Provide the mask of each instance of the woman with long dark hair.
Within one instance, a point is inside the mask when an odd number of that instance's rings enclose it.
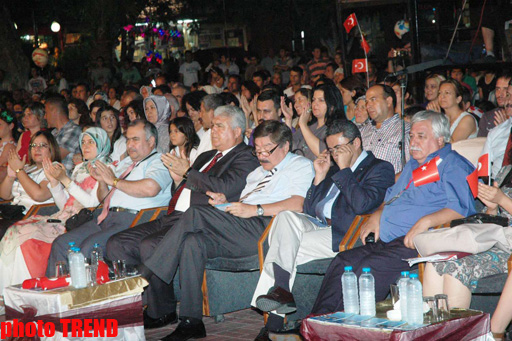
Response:
[[[327,128],[335,119],[346,119],[343,104],[343,100],[339,90],[336,86],[329,84],[323,84],[313,89],[313,93],[312,102],[299,109],[301,111],[299,121],[299,128],[295,133],[293,137],[293,146],[294,152],[301,154],[313,161],[319,156],[322,151],[326,149],[325,138]],[[310,125],[308,124],[311,118],[312,113],[318,121]]]
[[[123,136],[119,118],[119,111],[112,106],[108,106],[103,109],[99,109],[96,115],[96,126],[101,128],[107,132],[111,144],[110,148],[111,152],[110,157],[113,163],[119,162],[126,157],[126,138]]]

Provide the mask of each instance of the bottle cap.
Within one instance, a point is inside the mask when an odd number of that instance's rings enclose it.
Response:
[[[364,273],[368,273],[372,270],[368,267],[366,267],[362,269],[362,272]]]
[[[78,252],[80,252],[81,248],[80,250],[80,247],[75,247],[75,250]]]
[[[418,274],[414,273],[410,274],[410,276],[411,280],[413,278],[418,278]]]
[[[352,271],[353,270],[352,266],[345,266],[344,269],[346,271]]]
[[[403,276],[408,277],[410,273],[408,272],[410,271],[402,271],[401,274]]]
[[[99,243],[95,243],[94,246],[94,248],[96,248],[100,246]]]
[[[69,242],[68,244],[69,246],[73,246],[77,243],[73,242]]]

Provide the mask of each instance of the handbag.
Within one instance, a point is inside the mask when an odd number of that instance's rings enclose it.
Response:
[[[427,231],[419,234],[414,237],[413,242],[417,250],[422,257],[428,256],[442,252],[462,252],[474,254],[480,253],[488,250],[495,246],[505,251],[510,252],[509,233],[510,227],[505,228],[496,224],[463,224],[449,228],[443,228]]]
[[[20,205],[1,204],[3,205],[0,205],[0,217],[7,220],[19,220],[23,219],[24,215],[23,213],[25,209],[25,207],[21,205]]]
[[[92,220],[93,218],[93,210],[87,209],[89,208],[82,208],[78,213],[72,216],[66,220],[65,225],[67,231],[69,232],[87,222]],[[96,210],[97,206],[96,208],[94,210]]]
[[[495,224],[504,227],[508,226],[508,218],[496,215],[492,215],[483,213],[478,213],[467,217],[459,219],[452,220],[450,223],[450,227],[454,227],[463,224]]]

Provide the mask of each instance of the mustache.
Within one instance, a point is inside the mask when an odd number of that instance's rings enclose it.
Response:
[[[418,147],[412,146],[408,149],[411,151],[422,151],[422,149]]]
[[[268,160],[259,160],[260,164],[270,163],[270,161]]]

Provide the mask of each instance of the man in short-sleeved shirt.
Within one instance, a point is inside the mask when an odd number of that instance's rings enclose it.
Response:
[[[405,145],[405,152],[406,160],[409,160],[409,134],[410,124],[405,122],[405,144],[402,140],[402,122],[398,114],[394,114],[397,101],[396,96],[392,88],[386,85],[377,84],[367,89],[366,96],[367,109],[372,122],[364,126],[360,129],[363,142],[363,148],[372,152],[378,158],[389,162],[395,167],[395,173],[401,172],[403,167],[401,150]]]
[[[81,133],[81,129],[73,121],[69,120],[68,113],[68,108],[64,97],[56,94],[55,96],[48,98],[45,103],[45,118],[50,128],[56,128],[51,132],[56,139],[60,149],[62,163],[65,167],[68,173],[71,173],[73,166],[72,158],[75,153],[80,153],[79,142],[79,137]]]
[[[271,120],[261,123],[255,130],[255,151],[261,165],[248,175],[246,185],[241,194],[240,201],[231,203],[223,209],[207,206],[191,206],[167,233],[144,264],[147,268],[141,274],[148,279],[155,275],[167,283],[171,283],[178,267],[187,271],[180,271],[181,300],[180,309],[181,322],[171,337],[181,335],[183,339],[204,337],[206,334],[202,320],[202,297],[201,286],[207,258],[224,257],[235,259],[257,254],[257,241],[273,215],[285,210],[300,211],[306,194],[314,175],[312,163],[306,158],[290,153],[292,137],[291,130],[281,122]],[[226,204],[225,194],[206,192],[212,199],[209,204]]]
[[[156,128],[150,123],[136,120],[129,124],[126,135],[128,156],[113,170],[99,161],[95,163],[96,168],[91,171],[91,175],[99,182],[97,191],[98,199],[103,200],[103,209],[96,209],[92,220],[58,237],[52,244],[52,250],[48,261],[47,275],[52,277],[55,261],[65,261],[67,256],[68,243],[72,241],[81,248],[83,255],[89,255],[95,243],[99,244],[104,251],[107,240],[113,235],[128,228],[140,209],[163,206],[169,202],[171,195],[170,187],[172,180],[168,171],[161,161],[161,154],[156,151],[156,143],[158,135]]]

